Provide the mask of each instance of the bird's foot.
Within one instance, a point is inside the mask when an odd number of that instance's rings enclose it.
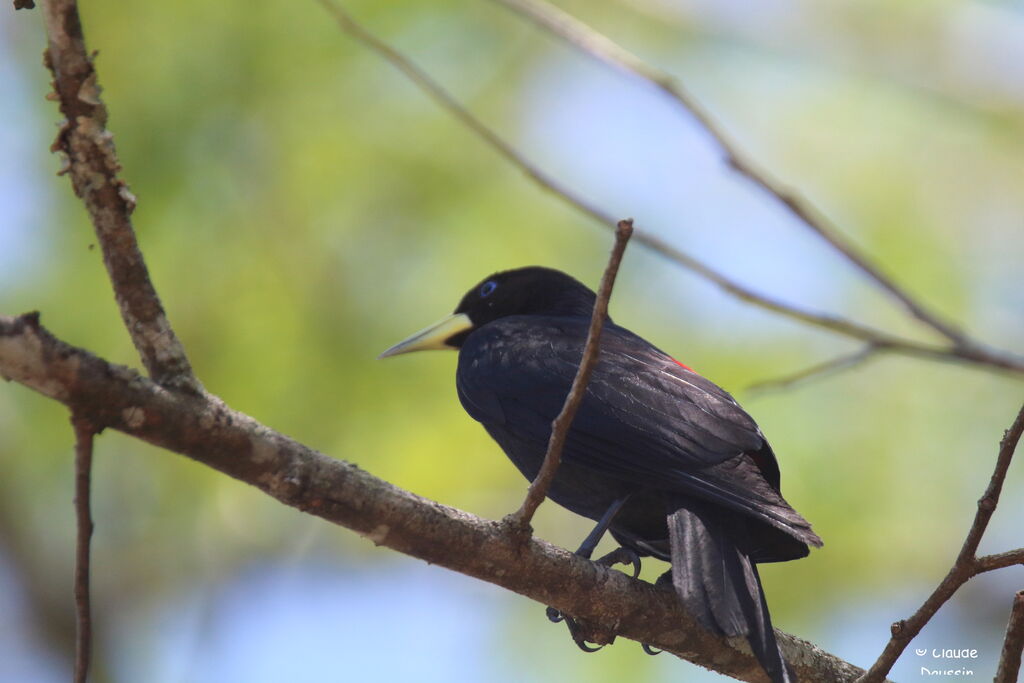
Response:
[[[637,578],[641,570],[641,560],[639,555],[634,550],[622,546],[594,561],[599,565],[610,567],[616,564],[632,565],[633,571],[632,578]]]
[[[546,616],[553,623],[565,622],[574,641],[580,649],[586,652],[596,652],[614,639],[614,634],[609,638],[607,634],[586,626],[578,620],[561,612],[555,608],[548,606],[546,610]],[[608,567],[618,564],[631,565],[633,569],[632,578],[637,578],[641,569],[640,556],[633,550],[624,547],[620,547],[594,561],[598,564]],[[643,649],[650,654],[657,654],[645,644]],[[607,641],[594,646],[589,643]]]

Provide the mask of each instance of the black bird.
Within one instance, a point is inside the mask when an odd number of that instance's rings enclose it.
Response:
[[[777,644],[755,563],[787,561],[807,556],[810,547],[823,545],[808,523],[780,494],[780,474],[775,455],[755,421],[725,391],[633,333],[607,320],[601,340],[599,358],[565,443],[563,457],[548,496],[559,505],[600,523],[578,552],[588,558],[607,528],[619,544],[637,556],[653,556],[670,562],[672,582],[685,607],[710,630],[728,636],[745,636],[760,663],[775,683],[795,680]],[[385,351],[380,357],[427,349],[459,349],[456,389],[464,410],[481,423],[525,477],[533,481],[544,458],[553,419],[559,413],[579,365],[596,296],[588,287],[562,272],[544,267],[528,267],[493,274],[467,292],[453,315]]]

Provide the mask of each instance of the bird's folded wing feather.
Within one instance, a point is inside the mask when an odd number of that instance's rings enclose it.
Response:
[[[774,525],[790,527],[796,514],[759,473],[748,453],[760,451],[766,443],[757,425],[722,388],[682,367],[665,354],[625,329],[610,325],[604,330],[599,358],[565,444],[564,459],[643,486],[692,494],[757,516]],[[530,317],[529,323],[512,316],[473,333],[462,349],[457,380],[460,400],[473,418],[484,423],[500,424],[520,438],[547,445],[552,421],[561,409],[581,359],[586,330],[586,320]]]

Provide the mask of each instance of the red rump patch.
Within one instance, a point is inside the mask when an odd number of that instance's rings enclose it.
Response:
[[[691,372],[693,372],[697,374],[692,368],[673,358],[672,357],[673,362],[674,362],[681,367]]]

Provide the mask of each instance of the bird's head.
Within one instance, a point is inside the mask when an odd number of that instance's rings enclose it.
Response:
[[[572,277],[558,270],[537,266],[532,266],[495,273],[483,279],[463,296],[453,314],[391,347],[378,357],[383,358],[419,350],[438,349],[459,349],[468,335],[478,328],[500,318],[513,315],[590,316],[596,296],[593,291]]]

